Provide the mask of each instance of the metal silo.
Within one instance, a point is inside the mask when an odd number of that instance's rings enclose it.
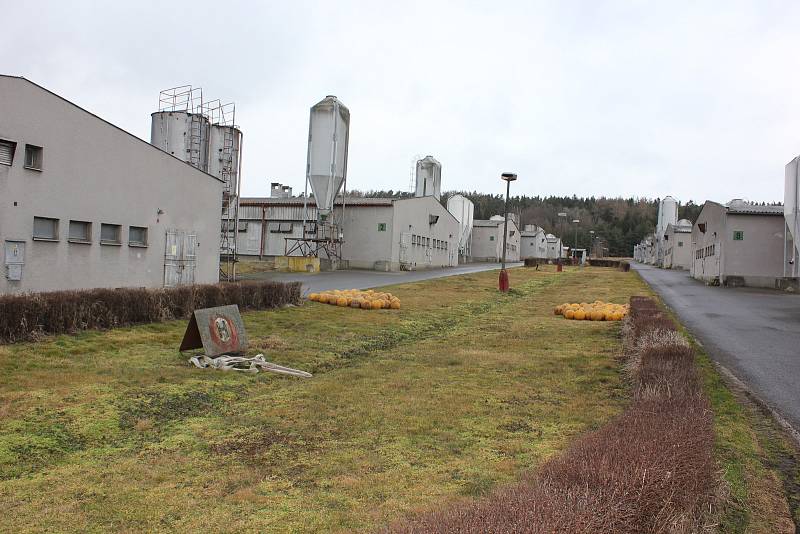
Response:
[[[660,238],[663,234],[669,224],[676,224],[678,217],[678,203],[672,196],[667,196],[662,200],[660,201],[659,206],[657,228],[658,232],[657,237]]]
[[[346,182],[350,118],[349,110],[335,96],[329,95],[311,108],[310,113],[307,164],[307,186],[310,185],[315,199],[318,211],[322,219],[326,219],[334,207],[334,200]]]
[[[188,86],[182,86],[161,91],[159,97],[159,110],[151,115],[151,144],[172,155],[204,171],[208,172],[208,151],[210,124],[208,117],[203,113],[202,90]]]
[[[785,170],[785,185],[784,214],[786,227],[791,238],[790,243],[784,243],[784,252],[785,256],[784,267],[784,276],[797,277],[800,270],[800,228],[800,155],[786,165]]]
[[[474,212],[474,206],[473,202],[460,194],[455,194],[448,199],[447,204],[447,209],[455,218],[459,223],[459,230],[458,243],[459,255],[466,260],[471,254],[471,243]]]
[[[441,163],[429,155],[416,162],[416,178],[415,197],[433,196],[438,200],[441,195]]]

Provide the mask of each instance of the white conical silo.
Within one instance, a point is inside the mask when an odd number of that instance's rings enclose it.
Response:
[[[433,196],[438,200],[441,195],[441,163],[429,155],[416,162],[416,180],[415,197]]]
[[[151,114],[151,144],[172,155],[204,171],[208,171],[208,150],[210,123],[207,117],[200,113],[193,113],[186,111],[160,111]]]
[[[349,137],[350,115],[349,110],[335,96],[329,95],[311,108],[310,115],[307,166],[307,184],[310,185],[315,198],[319,216],[322,220],[327,219],[334,207],[334,200],[341,190],[346,180]]]
[[[678,219],[678,203],[672,196],[666,196],[659,204],[657,227],[658,232],[656,237],[658,238],[663,237],[663,234],[669,224],[676,224]]]
[[[785,184],[784,213],[786,226],[791,239],[789,243],[785,243],[785,255],[784,276],[797,277],[800,272],[800,178],[800,155],[785,166]]]
[[[460,194],[455,194],[448,199],[447,204],[447,209],[459,223],[459,237],[458,244],[460,256],[466,260],[471,254],[470,248],[472,235],[474,208],[473,202]]]

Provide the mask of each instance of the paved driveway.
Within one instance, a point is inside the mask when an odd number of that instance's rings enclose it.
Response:
[[[752,288],[709,287],[691,278],[686,271],[664,270],[633,262],[634,267],[680,318],[683,324],[701,341],[711,357],[729,370],[792,424],[796,430],[800,430],[800,295]]]
[[[337,289],[363,289],[418,281],[436,278],[500,269],[500,263],[475,263],[446,268],[415,271],[391,272],[382,272],[362,270],[350,270],[315,273],[291,273],[271,272],[242,275],[240,279],[251,279],[285,281],[299,281],[303,283],[303,289],[306,293]],[[507,263],[508,268],[520,266],[523,263]],[[513,272],[510,276],[513,288]]]

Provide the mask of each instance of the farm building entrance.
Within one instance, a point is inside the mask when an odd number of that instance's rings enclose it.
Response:
[[[197,238],[196,233],[179,230],[168,230],[166,234],[164,281],[164,287],[173,287],[181,285],[193,284],[195,279]]]

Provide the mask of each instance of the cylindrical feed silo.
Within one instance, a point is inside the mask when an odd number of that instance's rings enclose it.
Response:
[[[225,190],[232,195],[238,195],[241,156],[242,132],[234,126],[229,126],[214,124],[210,126],[209,144],[208,173],[225,181]]]
[[[441,163],[429,155],[416,162],[416,180],[415,197],[433,196],[438,200],[441,195]]]
[[[311,108],[310,115],[307,166],[307,181],[313,192],[320,219],[325,220],[334,208],[334,202],[346,180],[349,137],[350,117],[349,110],[335,96],[329,95]]]
[[[191,113],[187,111],[160,111],[151,114],[151,144],[172,155],[204,171],[208,172],[208,150],[210,123],[207,117],[198,113]]]

